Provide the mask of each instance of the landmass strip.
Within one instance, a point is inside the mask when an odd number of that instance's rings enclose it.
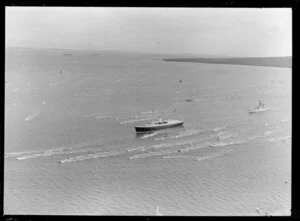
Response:
[[[284,57],[258,57],[238,58],[171,58],[163,59],[163,61],[174,62],[185,62],[204,63],[221,64],[242,65],[257,66],[276,67],[280,67],[291,68],[292,66],[292,58],[291,56],[288,56]]]

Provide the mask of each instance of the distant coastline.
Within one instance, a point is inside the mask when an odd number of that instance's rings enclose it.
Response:
[[[172,62],[185,62],[202,63],[223,64],[240,65],[257,66],[274,67],[278,67],[291,68],[292,66],[292,58],[291,56],[288,56],[284,57],[258,57],[238,58],[169,58],[163,59],[163,61]]]
[[[59,49],[55,48],[51,49],[47,48],[40,48],[18,47],[5,47],[5,53],[16,52],[50,52],[48,53],[56,52],[63,53],[60,55],[67,56],[72,56],[78,53],[87,53],[92,56],[98,56],[104,54],[108,54],[139,55],[152,56],[153,60],[162,60],[168,62],[186,62],[199,63],[222,64],[240,65],[257,66],[273,67],[292,68],[292,56],[278,57],[241,57],[239,58],[229,57],[222,55],[196,54],[189,54],[185,53],[181,54],[175,53],[160,53],[138,52],[131,51],[97,50],[63,49]]]

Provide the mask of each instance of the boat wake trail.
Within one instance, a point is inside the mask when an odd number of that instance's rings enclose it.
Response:
[[[127,152],[141,151],[144,151],[148,148],[144,147],[135,147],[137,148],[132,148],[127,150]]]
[[[286,122],[291,121],[287,118],[283,118],[285,119],[281,119],[281,122]]]
[[[219,132],[218,132],[216,136],[217,136],[217,138],[219,141],[224,140],[228,140],[229,138],[233,138],[238,136],[238,135],[237,133],[233,133],[225,131],[221,131]]]
[[[208,143],[205,143],[201,144],[190,144],[190,145],[185,147],[181,149],[180,148],[180,152],[187,152],[192,150],[196,150],[202,148],[206,148],[208,147]]]
[[[196,129],[181,130],[181,129],[176,131],[172,130],[168,132],[164,131],[156,131],[149,134],[143,134],[141,138],[143,139],[155,137],[155,140],[161,139],[159,140],[171,139],[161,142],[156,142],[149,144],[138,146],[128,146],[124,148],[124,144],[123,140],[107,140],[101,139],[91,142],[83,143],[67,147],[58,147],[50,149],[19,152],[6,153],[5,158],[14,157],[19,160],[23,160],[55,156],[65,156],[58,162],[62,163],[75,162],[95,159],[116,156],[127,157],[131,160],[136,159],[161,156],[166,159],[177,158],[191,158],[199,161],[221,156],[226,153],[231,146],[242,144],[248,142],[253,142],[257,141],[261,142],[276,142],[280,141],[285,142],[290,142],[292,136],[278,136],[274,138],[272,136],[274,131],[267,131],[264,133],[258,132],[260,134],[249,136],[249,133],[241,135],[241,132],[234,132],[226,130],[222,130],[226,127],[217,127],[206,130]],[[190,151],[197,155],[210,152],[208,156],[187,156],[190,152]],[[111,147],[118,148],[119,146],[123,149],[111,149]],[[180,138],[188,138],[178,140]],[[203,134],[201,135],[195,136],[198,134]],[[158,137],[163,135],[165,137]]]
[[[184,153],[195,150],[203,148],[219,147],[224,147],[236,145],[241,144],[247,142],[247,140],[243,140],[240,136],[239,138],[237,133],[235,133],[224,131],[219,131],[226,127],[219,127],[204,131],[211,132],[215,135],[213,136],[206,136],[199,139],[193,140],[186,140],[179,142],[169,142],[157,144],[150,147],[143,148],[143,152],[148,149],[153,149],[157,150],[160,149],[164,149],[163,151],[145,152],[147,153],[140,154],[130,157],[130,159],[135,159],[148,157],[155,156],[164,155],[170,153]],[[188,130],[173,137],[184,136],[188,136],[203,132],[202,130]],[[212,158],[216,155],[211,155]],[[218,132],[217,134],[213,133]],[[175,156],[178,157],[178,155]],[[204,158],[207,159],[207,157]]]
[[[211,147],[221,147],[225,146],[234,145],[241,144],[247,142],[244,140],[239,140],[237,141],[223,142],[216,143],[208,145]]]
[[[264,134],[264,136],[269,136],[279,131],[265,131]]]
[[[23,120],[27,121],[31,121],[32,120],[41,114],[40,110],[34,110],[33,113],[28,116]]]
[[[207,130],[203,130],[191,129],[192,130],[187,130],[183,132],[178,134],[179,135],[173,136],[171,136],[170,139],[175,139],[182,138],[194,135],[205,132],[207,132]]]
[[[159,132],[153,132],[155,133],[146,134],[140,137],[142,139],[149,138],[155,136],[159,134]]]
[[[59,163],[61,163],[74,162],[87,160],[99,158],[110,156],[114,156],[119,154],[121,152],[103,152],[101,153],[91,154],[79,156],[69,158],[59,161]]]
[[[37,158],[35,157],[49,156],[54,155],[60,153],[64,152],[62,151],[67,151],[72,149],[72,147],[57,147],[59,148],[44,150],[29,151],[23,152],[14,152],[5,154],[5,157],[16,157],[21,160],[24,159]]]
[[[249,136],[248,138],[249,142],[251,140],[257,140],[265,137],[261,135],[255,135],[253,136]]]
[[[38,150],[34,151],[20,152],[14,152],[5,154],[5,156],[6,158],[11,157],[15,157],[25,155],[36,154],[46,152],[43,150]]]
[[[95,120],[96,118],[97,120],[107,118],[111,116],[107,116],[103,115],[105,116],[97,115],[99,116],[95,116]]]
[[[213,132],[216,132],[222,130],[226,128],[226,126],[220,126],[222,127],[217,127],[212,129]]]
[[[38,150],[22,152],[14,152],[5,154],[5,158],[12,157],[16,157],[16,159],[21,160],[32,159],[40,157],[47,157],[55,155],[59,155],[78,154],[92,152],[92,153],[96,153],[102,150],[102,146],[110,143],[108,142],[104,142],[103,140],[99,140],[94,142],[85,144],[71,146],[69,147],[59,147],[51,149],[42,150]]]
[[[147,158],[145,157],[159,156],[165,154],[175,153],[177,151],[171,150],[167,150],[169,151],[157,152],[150,152],[142,154],[135,155],[131,157],[129,157],[130,160],[134,159]]]
[[[47,157],[55,155],[64,155],[75,154],[90,153],[88,152],[96,153],[102,150],[100,149],[93,149],[96,147],[92,147],[92,148],[79,149],[71,150],[61,149],[63,150],[49,150],[39,153],[23,156],[18,157],[15,159],[22,160],[31,159],[41,157]]]
[[[231,152],[233,150],[227,149],[225,150],[223,150],[217,153],[211,154],[212,155],[197,158],[197,161],[199,161],[215,158],[220,157],[226,154],[227,153]]]
[[[193,159],[199,161],[206,160],[214,158],[220,157],[226,154],[227,153],[231,152],[233,150],[227,149],[225,149],[225,150],[205,156],[193,156],[183,155],[163,156],[163,159]]]
[[[216,135],[221,137],[219,138],[221,139],[225,139],[226,136],[228,137],[227,138],[234,136],[234,134],[227,134],[229,135],[224,134],[226,133],[221,131],[227,127],[216,127],[218,128],[206,129],[189,129],[184,131],[180,131],[180,132],[176,134],[171,136],[166,136],[153,139],[157,141],[168,139],[179,139],[188,137],[200,134],[214,133],[220,131],[222,132],[220,132]]]
[[[146,151],[144,150],[154,149],[156,150],[162,148],[166,148],[165,150],[161,151],[152,151],[140,154],[139,154],[129,157],[129,159],[136,159],[163,155],[173,153],[177,153],[178,151],[182,152],[186,152],[192,150],[196,150],[196,149],[208,147],[208,144],[201,144],[197,145],[195,141],[193,145],[192,142],[181,142],[179,143],[170,143],[155,145],[151,147],[138,149],[137,148],[133,149],[130,150],[134,151],[139,150]]]
[[[46,157],[54,155],[61,154],[62,152],[62,150],[47,150],[49,151],[45,151],[41,153],[39,153],[23,156],[17,157],[16,159],[20,160],[24,160],[29,159],[40,157]]]
[[[288,136],[284,136],[280,137],[272,138],[267,139],[268,142],[273,142],[280,141],[287,142],[291,141],[291,136],[290,135]]]
[[[154,149],[167,148],[171,148],[184,147],[186,145],[190,145],[194,142],[190,141],[182,141],[184,142],[170,143],[165,143],[154,145],[151,147]]]
[[[175,155],[173,156],[163,156],[163,159],[172,159],[176,158],[174,159],[179,158],[187,158],[198,159],[198,157],[196,156],[187,156],[179,155]]]
[[[165,137],[154,138],[155,141],[159,141],[164,140],[169,138],[167,136],[163,136]]]
[[[155,145],[152,147],[155,149],[163,148],[186,147],[193,149],[194,148],[198,149],[203,147],[202,144],[210,145],[209,144],[209,140],[213,139],[217,136],[219,140],[226,140],[232,137],[237,136],[237,134],[230,133],[221,131],[226,127],[216,127],[218,128],[207,129],[209,130],[199,129],[191,129],[181,132],[180,131],[177,135],[169,136],[165,136],[161,138],[155,138],[156,141],[168,139],[175,139],[184,138],[192,136],[199,134],[204,134],[206,135],[204,136],[199,137],[195,137],[195,139],[191,140],[184,140],[180,142],[175,143],[173,142],[167,142]],[[216,135],[214,133],[216,132],[220,132]],[[208,134],[210,134],[210,136],[206,136]],[[201,144],[200,146],[198,145]],[[199,146],[194,146],[197,145]]]

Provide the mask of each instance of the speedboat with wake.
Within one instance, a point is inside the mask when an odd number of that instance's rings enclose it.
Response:
[[[263,112],[271,110],[271,108],[265,107],[265,104],[260,101],[258,106],[251,110],[249,110],[250,115],[252,113],[256,113]]]
[[[137,133],[139,132],[143,132],[159,130],[164,129],[176,127],[181,126],[183,125],[184,121],[178,120],[170,120],[172,119],[167,120],[163,120],[160,118],[159,120],[150,122],[151,123],[146,124],[142,126],[136,126],[135,129]]]
[[[159,211],[158,205],[157,207],[156,214],[157,216],[161,216],[162,215]]]

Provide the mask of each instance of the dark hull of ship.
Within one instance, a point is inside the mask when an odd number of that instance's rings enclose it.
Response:
[[[165,125],[151,126],[153,127],[139,126],[135,127],[136,132],[145,132],[158,130],[170,128],[181,126],[182,126],[184,122],[179,122],[177,123]]]

